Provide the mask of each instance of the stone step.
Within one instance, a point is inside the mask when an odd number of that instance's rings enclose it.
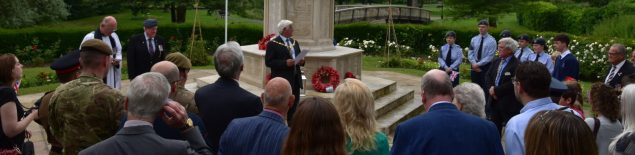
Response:
[[[376,117],[379,118],[384,115],[396,108],[406,103],[406,102],[414,99],[414,90],[408,89],[399,89],[395,91],[380,98],[375,100],[375,105]]]
[[[423,105],[420,101],[416,101],[416,99],[407,102],[399,106],[382,116],[377,119],[378,125],[381,131],[389,135],[393,135],[397,125],[402,122],[423,113],[425,109]]]

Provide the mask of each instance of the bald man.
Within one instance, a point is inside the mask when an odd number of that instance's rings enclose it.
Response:
[[[427,112],[425,115],[420,115],[398,125],[395,134],[391,154],[416,154],[420,155],[437,154],[463,154],[486,155],[502,155],[503,153],[498,132],[494,124],[488,121],[475,116],[464,113],[458,110],[456,106],[451,103],[454,94],[451,82],[446,72],[436,69],[427,72],[422,78],[421,93],[422,101]]]
[[[107,75],[103,79],[106,84],[111,87],[116,89],[120,89],[121,83],[121,70],[120,63],[122,59],[122,53],[121,55],[122,46],[118,36],[115,32],[117,29],[117,23],[116,19],[112,16],[105,16],[102,20],[99,26],[96,30],[85,35],[80,45],[88,40],[92,39],[96,39],[100,40],[110,47],[112,51],[111,56],[111,65],[108,70]]]
[[[264,104],[264,111],[257,116],[235,119],[230,124],[221,137],[219,149],[219,154],[241,154],[245,155],[270,154],[279,154],[283,143],[289,129],[285,122],[288,109],[293,105],[295,98],[292,94],[292,90],[291,86],[287,80],[280,77],[276,77],[269,81],[265,87],[265,92],[260,96]]]

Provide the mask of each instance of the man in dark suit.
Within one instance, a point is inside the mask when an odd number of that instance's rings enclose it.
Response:
[[[199,110],[199,113],[208,131],[208,137],[212,151],[217,152],[218,150],[220,137],[225,130],[230,121],[236,118],[248,117],[257,115],[263,111],[263,107],[259,97],[240,87],[238,81],[243,68],[243,54],[239,44],[233,40],[218,47],[214,55],[214,64],[219,76],[218,80],[212,84],[207,85],[199,89],[195,93],[195,102]]]
[[[130,38],[127,46],[127,54],[128,76],[129,79],[134,79],[136,76],[146,72],[149,72],[151,67],[156,63],[164,60],[166,55],[169,50],[169,46],[165,40],[159,36],[156,35],[158,27],[158,22],[154,19],[148,19],[144,21],[144,33],[138,34]]]
[[[128,119],[123,127],[116,135],[87,148],[78,153],[82,155],[117,154],[164,154],[168,155],[177,154],[213,154],[205,143],[200,133],[196,127],[192,126],[191,119],[188,118],[184,107],[177,103],[171,102],[166,103],[170,89],[168,80],[162,75],[158,73],[145,73],[132,80],[128,93],[124,103],[124,107],[128,113]],[[180,129],[183,137],[186,137],[187,141],[173,140],[164,139],[155,133],[152,127],[152,123],[157,115],[161,115],[166,123],[172,127]]]
[[[492,155],[502,155],[503,153],[499,135],[494,124],[488,121],[472,115],[461,112],[451,102],[453,98],[453,92],[452,85],[448,76],[444,71],[435,69],[428,72],[422,77],[421,92],[422,101],[427,111],[424,115],[417,116],[398,125],[394,137],[393,145],[391,151],[391,155],[426,155],[449,154]]]
[[[517,42],[511,38],[502,38],[498,44],[499,58],[494,60],[486,76],[486,88],[488,88],[488,105],[491,110],[487,118],[496,124],[498,131],[502,133],[502,128],[509,119],[518,113],[523,106],[516,98],[513,89],[512,77],[515,75],[515,70],[520,61],[513,55],[518,46],[519,46]]]
[[[291,85],[293,94],[296,97],[293,105],[289,110],[287,119],[290,123],[300,98],[300,89],[303,87],[301,79],[301,73],[300,66],[304,66],[304,60],[299,61],[299,63],[295,63],[294,60],[301,52],[300,46],[298,42],[292,38],[293,32],[292,21],[287,20],[283,20],[278,23],[278,27],[279,35],[274,39],[268,42],[265,57],[265,65],[271,69],[271,77],[281,77],[287,79]]]
[[[579,63],[577,59],[573,54],[568,48],[570,41],[569,37],[564,34],[558,34],[554,39],[554,48],[561,53],[556,59],[554,69],[552,76],[553,77],[561,81],[570,80],[579,80]]]
[[[264,104],[264,111],[257,116],[234,119],[229,125],[221,137],[220,143],[219,154],[238,155],[254,155],[267,154],[276,155],[280,154],[283,143],[288,133],[289,129],[286,124],[285,118],[288,110],[293,103],[295,98],[292,94],[290,85],[287,80],[277,77],[270,80],[265,87],[265,92],[260,96]]]
[[[622,88],[621,81],[622,77],[631,74],[635,73],[635,68],[630,61],[626,60],[626,49],[624,45],[620,44],[613,44],[610,48],[608,52],[608,62],[612,65],[609,67],[609,71],[606,77],[604,83],[614,88]]]

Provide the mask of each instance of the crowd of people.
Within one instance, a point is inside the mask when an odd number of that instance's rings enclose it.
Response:
[[[459,84],[459,70],[463,57],[460,46],[456,44],[456,33],[448,32],[445,37],[447,44],[441,46],[438,59],[439,69],[428,70],[421,78],[421,100],[426,112],[401,123],[395,129],[393,139],[378,129],[373,93],[365,83],[355,78],[344,79],[337,87],[332,98],[308,97],[301,101],[299,96],[301,69],[305,62],[293,60],[301,53],[300,44],[293,39],[293,21],[283,20],[278,24],[278,36],[269,41],[265,56],[265,65],[271,69],[272,78],[265,83],[264,92],[258,96],[240,87],[238,81],[244,66],[244,56],[239,44],[231,40],[215,49],[213,65],[220,78],[192,93],[184,88],[192,65],[189,59],[181,53],[167,53],[169,47],[157,34],[158,22],[152,18],[143,22],[144,32],[131,38],[127,45],[130,85],[125,94],[121,92],[121,45],[116,34],[116,18],[109,16],[103,19],[98,29],[86,35],[78,51],[71,52],[51,64],[61,85],[38,100],[35,108],[24,107],[18,99],[14,85],[22,76],[22,65],[14,54],[0,54],[0,151],[4,153],[18,153],[28,135],[26,128],[32,120],[42,125],[46,132],[51,154],[280,154],[291,155],[318,154],[322,155],[451,154],[582,155],[635,154],[635,84],[635,67],[626,57],[626,48],[620,44],[613,44],[607,54],[611,67],[604,81],[592,84],[586,99],[578,80],[580,68],[575,56],[568,48],[569,38],[565,34],[556,35],[553,54],[542,38],[531,39],[528,35],[520,35],[516,40],[505,30],[498,41],[488,33],[489,24],[486,20],[478,23],[479,34],[470,41],[468,56],[472,81]],[[591,115],[586,115],[582,107],[585,101],[592,106]]]

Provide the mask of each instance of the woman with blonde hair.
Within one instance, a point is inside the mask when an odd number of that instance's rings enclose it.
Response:
[[[20,79],[22,75],[22,65],[14,54],[2,54],[0,57],[0,152],[7,153],[13,153],[18,152],[22,145],[27,134],[25,131],[30,122],[37,118],[38,110],[34,109],[31,113],[25,116],[25,112],[22,105],[18,99],[13,86],[15,85],[16,81]]]
[[[354,155],[382,155],[390,153],[386,135],[377,130],[377,123],[375,119],[375,115],[374,98],[372,93],[368,87],[364,83],[359,80],[351,78],[347,78],[337,87],[333,101],[343,122],[347,138],[346,147],[348,153]]]
[[[628,155],[635,154],[635,134],[633,134],[635,131],[635,84],[630,84],[625,87],[623,87],[622,92],[620,97],[621,99],[621,111],[622,121],[624,128],[620,134],[613,138],[613,141],[609,145],[609,154],[620,155]]]

